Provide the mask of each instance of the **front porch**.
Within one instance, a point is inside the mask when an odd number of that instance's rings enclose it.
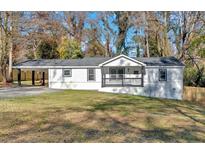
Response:
[[[143,87],[144,85],[144,81],[145,67],[143,66],[124,66],[116,67],[110,66],[112,67],[103,66],[105,67],[101,67],[102,79],[102,87],[123,87],[127,86],[132,87]]]

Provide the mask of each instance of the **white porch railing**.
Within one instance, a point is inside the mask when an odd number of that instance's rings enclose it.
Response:
[[[110,86],[142,86],[143,82],[142,84],[142,79],[140,78],[116,78],[118,79],[114,78],[104,78],[103,81],[104,79],[103,83],[103,87]]]

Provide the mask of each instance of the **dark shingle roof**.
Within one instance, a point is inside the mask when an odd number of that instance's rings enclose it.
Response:
[[[149,58],[134,58],[137,60],[144,63],[148,66],[184,66],[184,64],[180,61],[174,57],[151,57]]]
[[[78,59],[65,59],[67,60],[59,59],[42,59],[34,60],[30,60],[16,64],[15,66],[97,66],[102,63],[112,58],[108,57],[84,57],[86,58]]]
[[[102,63],[113,58],[107,57],[86,57],[82,59],[69,59],[65,60],[59,59],[48,59],[30,60],[19,63],[13,66],[97,66]],[[134,58],[137,60],[141,62],[146,64],[148,66],[185,66],[180,61],[173,57],[151,57],[149,58]]]

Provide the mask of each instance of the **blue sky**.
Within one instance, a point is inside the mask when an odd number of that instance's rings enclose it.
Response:
[[[133,47],[135,46],[135,42],[133,40],[133,36],[137,34],[135,34],[136,29],[134,28],[130,28],[127,33],[126,40],[126,44],[130,46],[134,46]],[[113,18],[114,20],[115,16],[109,16],[108,19],[109,25],[117,34],[118,32],[118,28],[113,22]],[[97,19],[98,17],[98,12],[90,12],[87,17],[89,19]],[[113,39],[115,38],[112,38],[111,46],[113,51],[116,52],[116,49],[114,44],[114,40]],[[105,37],[103,36],[102,35],[101,40],[104,44],[105,40]],[[130,52],[135,53],[136,51],[136,49],[131,49]],[[98,24],[98,26],[104,27],[103,26],[103,25],[100,21]],[[87,24],[84,25],[88,28],[89,26],[88,22]]]

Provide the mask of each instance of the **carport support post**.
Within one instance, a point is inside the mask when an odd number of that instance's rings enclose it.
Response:
[[[34,87],[35,83],[35,72],[36,71],[32,70],[32,84]]]
[[[43,79],[42,84],[44,87],[45,85],[45,72],[43,72],[42,75],[42,81]]]
[[[21,86],[21,69],[18,69],[18,73],[17,77],[18,81],[18,86]]]

